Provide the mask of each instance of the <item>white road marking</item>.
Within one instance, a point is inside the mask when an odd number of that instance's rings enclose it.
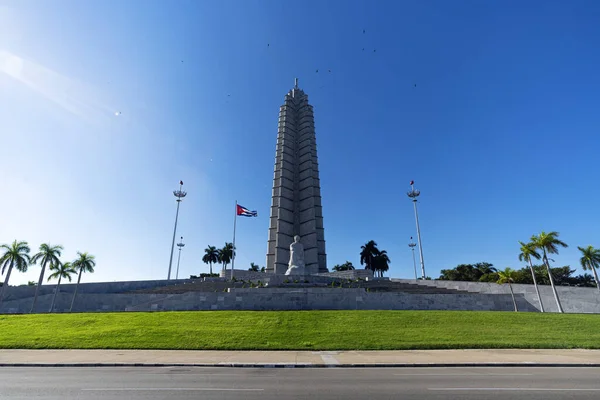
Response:
[[[600,391],[600,388],[588,388],[590,389],[582,388],[476,388],[470,387],[472,388],[428,388],[428,390],[433,391]]]
[[[184,376],[188,375],[196,377],[209,377],[232,376],[239,376],[242,374],[222,373],[196,373],[193,371],[176,371],[173,373],[168,373],[174,371],[156,371],[158,372],[143,373],[135,374],[138,375],[151,376],[160,377],[164,377],[162,376],[168,377],[173,375]],[[261,377],[265,376],[266,377],[273,377],[277,375],[261,375]]]
[[[423,373],[419,374],[415,373],[411,373],[407,374],[393,374],[396,376],[463,376],[467,377],[480,376],[484,377],[489,376],[530,376],[534,374],[507,374],[485,373],[476,374],[478,373],[451,374],[433,373],[434,374]]]
[[[82,391],[238,391],[242,392],[245,391],[265,391],[261,388],[254,389],[256,388],[83,388]]]

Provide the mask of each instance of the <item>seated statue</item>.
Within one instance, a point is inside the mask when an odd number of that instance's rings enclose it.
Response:
[[[294,238],[294,242],[290,246],[290,254],[289,267],[285,274],[286,275],[305,275],[304,250],[302,243],[300,243],[300,238],[297,234]]]

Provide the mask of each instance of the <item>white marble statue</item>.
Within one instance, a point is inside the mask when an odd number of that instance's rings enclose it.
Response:
[[[305,275],[304,251],[304,247],[300,242],[300,238],[297,234],[294,238],[294,242],[290,246],[290,254],[289,267],[285,274],[286,275]]]

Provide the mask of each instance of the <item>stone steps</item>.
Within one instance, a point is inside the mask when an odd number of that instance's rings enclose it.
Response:
[[[346,280],[340,280],[330,279],[334,287],[338,287],[350,289],[363,289],[372,292],[395,292],[415,294],[454,294],[469,293],[469,291],[450,288],[443,288],[415,283],[411,283],[390,281],[369,281],[349,282]],[[227,292],[230,288],[238,289],[247,288],[252,289],[248,282],[212,281],[194,281],[183,284],[179,284],[135,291],[130,293],[151,294],[178,294],[190,292]],[[269,285],[269,279],[265,279],[263,283],[265,287],[258,287],[258,281],[253,282],[256,286],[255,289],[264,290],[271,288],[288,288],[291,290],[295,288],[320,288],[331,287],[331,283],[319,282],[310,282],[310,277],[308,277],[309,283],[279,283]]]

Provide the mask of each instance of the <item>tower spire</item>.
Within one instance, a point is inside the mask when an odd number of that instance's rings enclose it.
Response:
[[[298,89],[298,78],[295,78],[295,87],[293,88]]]

